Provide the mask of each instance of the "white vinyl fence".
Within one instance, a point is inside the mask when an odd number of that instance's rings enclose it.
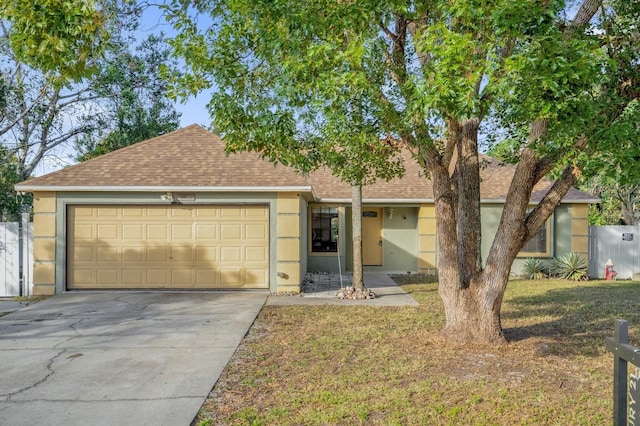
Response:
[[[634,274],[640,274],[640,226],[589,226],[589,276],[593,278],[603,278],[605,275],[605,265],[610,258],[614,265],[614,269],[617,273],[617,279],[630,279],[634,278]]]
[[[31,295],[33,286],[33,224],[29,222],[29,213],[22,214],[22,222],[0,222],[0,297],[26,296]]]

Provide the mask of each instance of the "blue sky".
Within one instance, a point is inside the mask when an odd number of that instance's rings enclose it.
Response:
[[[210,98],[210,92],[205,92],[194,98],[190,98],[183,102],[177,101],[175,105],[176,110],[182,114],[180,124],[183,127],[193,124],[199,124],[208,127],[210,123],[210,119],[207,110],[206,106]],[[155,33],[164,32],[167,36],[172,37],[176,35],[176,31],[168,24],[164,20],[158,8],[150,7],[144,12],[139,32],[140,39],[146,38],[151,33]],[[202,17],[199,22],[206,24],[206,18]]]

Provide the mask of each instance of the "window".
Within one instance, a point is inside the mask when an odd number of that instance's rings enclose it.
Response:
[[[551,230],[551,216],[543,225],[539,231],[529,240],[521,250],[519,254],[522,256],[538,256],[542,257],[551,256],[550,244]]]
[[[311,240],[312,252],[337,252],[338,246],[338,209],[335,207],[313,207],[311,210],[312,236]]]

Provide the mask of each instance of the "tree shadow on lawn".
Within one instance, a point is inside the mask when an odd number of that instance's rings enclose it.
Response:
[[[508,288],[501,315],[504,333],[508,341],[516,342],[534,338],[543,341],[544,353],[553,353],[559,355],[576,355],[597,356],[605,353],[605,338],[613,335],[614,319],[625,319],[629,321],[630,342],[637,346],[640,342],[640,283],[628,281],[600,282],[580,282],[576,283],[558,282],[558,286],[543,292],[539,291],[535,294],[510,297]],[[531,281],[520,283],[512,283],[509,285],[536,285]]]

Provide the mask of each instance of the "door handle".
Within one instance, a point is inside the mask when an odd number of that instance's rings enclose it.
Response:
[[[378,245],[380,246],[384,245],[383,244],[382,240],[379,240]]]

